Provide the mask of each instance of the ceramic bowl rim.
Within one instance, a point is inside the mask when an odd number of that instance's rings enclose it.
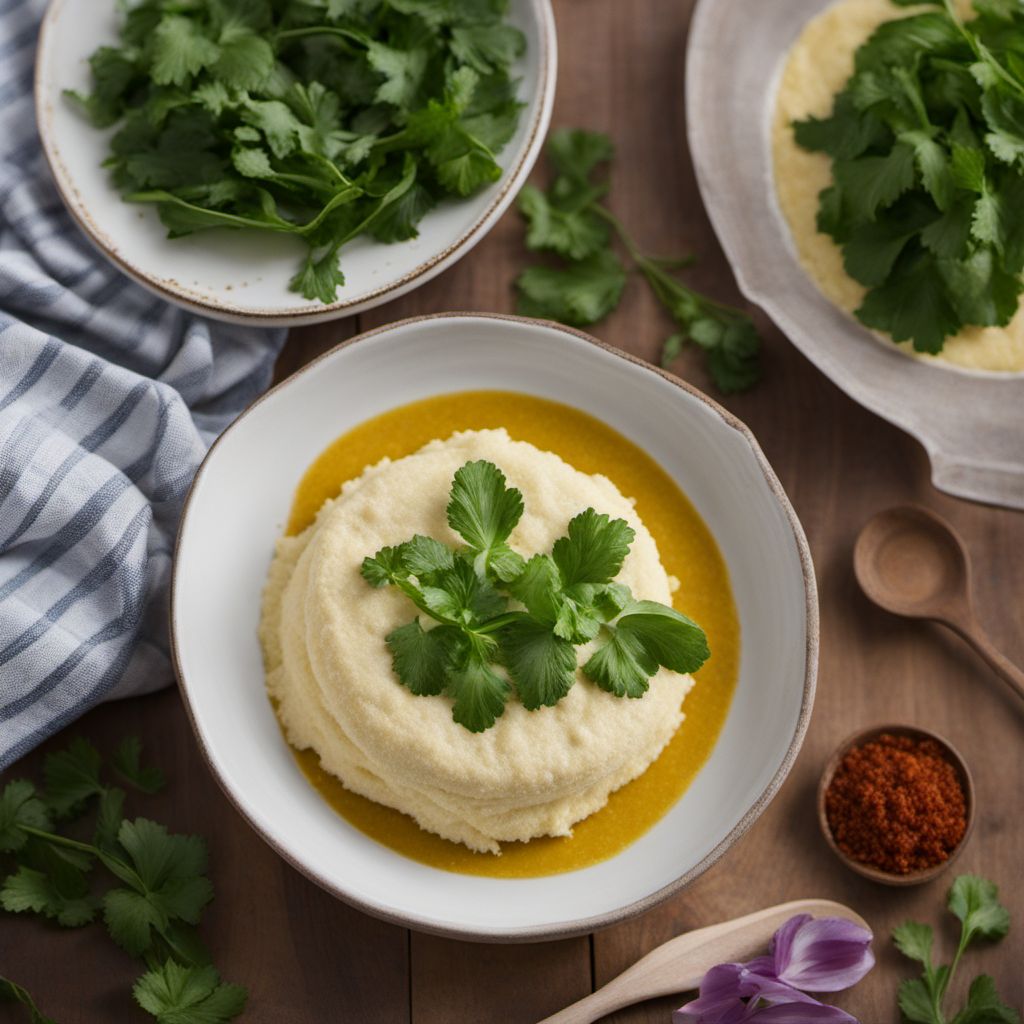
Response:
[[[700,390],[663,369],[575,329],[549,321],[510,315],[467,311],[428,314],[402,319],[361,333],[343,341],[304,366],[256,399],[214,442],[195,475],[184,502],[177,535],[172,566],[169,607],[169,645],[178,688],[202,756],[224,794],[252,829],[291,866],[338,899],[369,915],[403,927],[455,939],[492,943],[547,941],[573,937],[606,928],[646,912],[693,882],[716,862],[741,838],[771,803],[787,777],[802,746],[811,716],[816,686],[819,639],[819,619],[816,582],[810,550],[802,526],[782,486],[751,431],[745,424]],[[477,319],[509,322],[525,328],[539,327],[560,332],[589,343],[635,367],[658,376],[697,399],[746,441],[792,532],[801,566],[805,617],[804,675],[800,710],[785,755],[771,779],[729,833],[698,863],[658,890],[614,910],[584,918],[533,927],[523,927],[504,933],[449,926],[412,914],[397,913],[350,894],[298,860],[251,818],[218,772],[201,733],[184,678],[176,626],[176,599],[181,541],[189,519],[192,499],[219,443],[264,400],[342,350],[368,340],[426,321]]]

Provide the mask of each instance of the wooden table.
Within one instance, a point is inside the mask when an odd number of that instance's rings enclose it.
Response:
[[[44,750],[80,732],[108,750],[127,732],[137,732],[171,781],[165,795],[136,799],[130,809],[208,838],[217,898],[204,919],[204,934],[225,978],[245,984],[252,994],[244,1020],[258,1024],[486,1024],[530,1024],[609,980],[655,945],[685,930],[800,896],[832,897],[858,909],[876,929],[878,966],[856,989],[836,1000],[867,1024],[896,1021],[895,988],[913,968],[896,953],[888,937],[893,925],[909,917],[936,924],[940,951],[948,955],[955,935],[942,905],[948,878],[920,889],[885,890],[846,872],[827,850],[816,828],[813,793],[825,758],[848,733],[872,723],[901,721],[934,728],[959,746],[975,774],[979,810],[976,830],[958,866],[999,882],[1015,923],[1007,941],[966,956],[956,990],[981,970],[994,975],[1004,999],[1018,1008],[1024,1003],[1024,889],[1021,866],[1024,849],[1024,716],[981,662],[941,628],[896,620],[868,604],[852,578],[851,549],[858,528],[875,511],[898,502],[920,502],[943,514],[962,531],[975,561],[978,608],[994,639],[1015,660],[1024,662],[1024,515],[955,501],[931,489],[927,456],[913,440],[855,405],[807,363],[763,316],[757,316],[766,342],[764,381],[753,392],[724,402],[753,429],[804,523],[817,567],[822,625],[818,696],[810,731],[794,769],[772,806],[725,858],[687,890],[637,920],[591,936],[553,943],[507,946],[466,944],[413,933],[362,915],[324,893],[277,857],[245,824],[224,798],[201,760],[175,690],[99,708]],[[695,252],[701,258],[691,280],[722,299],[737,302],[737,290],[700,205],[684,131],[684,54],[691,3],[686,0],[556,0],[561,59],[555,123],[610,131],[618,147],[610,204],[648,248],[657,253]],[[137,966],[94,928],[68,932],[0,914],[0,973],[23,983],[61,1024],[142,1021],[128,994]],[[295,332],[279,362],[281,376],[356,331],[419,313],[453,310],[511,311],[511,282],[525,260],[520,219],[511,212],[463,262],[411,295],[352,320]],[[594,331],[599,337],[653,360],[670,328],[645,288],[633,281],[618,312]],[[667,1024],[674,997],[623,1011],[610,1020]],[[700,361],[689,352],[675,367],[681,376],[707,388]],[[15,774],[36,773],[39,754],[24,759]]]

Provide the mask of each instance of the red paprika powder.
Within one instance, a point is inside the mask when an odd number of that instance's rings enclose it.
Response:
[[[942,747],[931,739],[883,734],[876,739],[850,750],[843,758],[826,790],[825,807],[828,825],[839,849],[854,860],[892,874],[911,874],[945,862],[962,840],[966,830],[966,798],[956,770],[945,756]]]

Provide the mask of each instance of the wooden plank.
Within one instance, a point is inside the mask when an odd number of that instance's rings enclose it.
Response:
[[[505,1024],[532,1024],[591,992],[590,944],[587,937],[561,941],[508,946],[459,942],[412,932],[412,1019],[415,1024],[448,1024],[501,1022]]]

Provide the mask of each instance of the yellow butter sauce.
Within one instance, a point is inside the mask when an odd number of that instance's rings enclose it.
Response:
[[[611,795],[606,807],[576,825],[572,836],[504,844],[501,856],[479,853],[420,829],[410,817],[350,792],[333,776],[322,770],[314,751],[296,751],[296,758],[309,780],[338,813],[368,836],[412,859],[452,872],[499,877],[534,877],[575,870],[609,858],[648,831],[682,795],[708,757],[726,719],[738,675],[740,651],[739,626],[726,567],[712,535],[686,497],[655,461],[617,432],[587,414],[561,404],[514,392],[476,391],[439,396],[401,407],[365,422],[339,438],[316,459],[299,484],[286,530],[295,535],[311,524],[324,501],[337,495],[342,484],[385,457],[396,459],[411,454],[430,441],[462,430],[505,427],[511,437],[553,452],[582,472],[605,474],[625,495],[635,498],[637,513],[653,534],[666,571],[681,581],[673,605],[701,624],[707,634],[712,657],[695,676],[696,683],[685,701],[686,720],[658,759],[641,776]]]

